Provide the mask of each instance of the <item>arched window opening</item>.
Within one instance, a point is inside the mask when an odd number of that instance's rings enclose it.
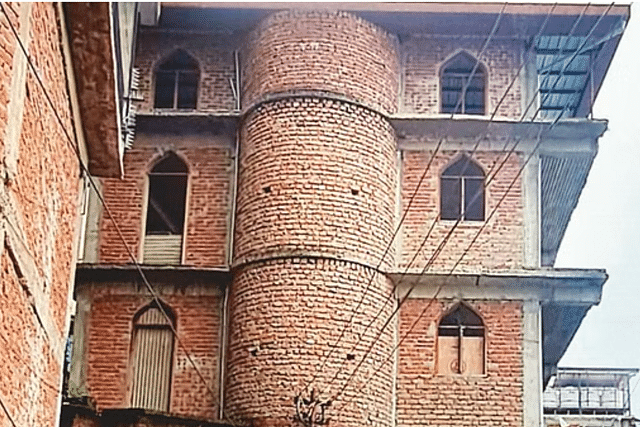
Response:
[[[445,169],[441,176],[440,194],[441,198],[441,219],[446,220],[456,220],[460,218],[469,221],[483,221],[485,208],[484,191],[484,172],[480,166],[467,156],[461,156],[458,160]]]
[[[150,410],[168,412],[172,369],[172,360],[174,341],[172,326],[176,327],[172,312],[167,308],[153,303],[138,312],[134,318],[133,327],[131,362],[131,393],[130,406],[134,408],[141,408]]]
[[[452,311],[441,319],[438,329],[438,356],[437,373],[442,374],[456,374],[471,375],[484,373],[484,325],[481,318],[469,308],[462,304],[458,304]]]
[[[441,74],[441,111],[444,113],[453,113],[479,115],[485,114],[485,74],[484,67],[477,60],[467,53],[461,52],[452,58],[443,66]]]
[[[188,173],[188,169],[185,163],[174,153],[170,152],[161,159],[153,168],[149,174],[149,184],[144,257],[145,263],[156,264],[179,264],[181,260],[182,237],[184,228]]]
[[[154,108],[169,109],[195,109],[197,104],[198,84],[199,76],[198,65],[196,61],[184,51],[178,50],[158,66],[155,78],[156,82],[155,99]]]

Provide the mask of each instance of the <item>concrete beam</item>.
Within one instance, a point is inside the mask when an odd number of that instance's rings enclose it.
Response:
[[[530,153],[537,144],[539,135],[542,140],[539,150],[541,154],[556,155],[566,153],[571,154],[580,153],[596,155],[597,149],[597,139],[607,130],[607,120],[569,119],[560,120],[553,128],[550,122],[523,122],[503,119],[489,122],[489,116],[467,117],[456,117],[451,119],[449,115],[408,115],[400,114],[389,118],[396,131],[398,138],[398,145],[401,150],[415,151],[433,150],[442,138],[446,138],[442,144],[441,150],[471,150],[480,136],[482,138],[478,150],[502,150],[506,141],[519,141],[516,152]]]

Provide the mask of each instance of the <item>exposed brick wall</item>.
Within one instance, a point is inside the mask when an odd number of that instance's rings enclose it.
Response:
[[[250,34],[247,43],[248,51],[243,54],[243,102],[245,106],[268,94],[305,90],[322,91],[343,95],[387,112],[395,112],[397,108],[399,66],[396,48],[396,39],[380,28],[357,17],[343,12],[297,11],[284,11],[272,15],[261,22],[255,31]]]
[[[490,221],[461,221],[443,250],[437,257],[428,271],[434,272],[449,272],[460,258],[480,229],[485,226],[476,241],[455,271],[475,272],[491,270],[504,270],[517,268],[523,266],[523,213],[521,187],[521,181],[519,177]],[[439,217],[440,205],[440,174],[460,153],[452,151],[441,151],[434,159],[427,176],[423,182],[406,217],[403,227],[399,267],[405,269],[423,241],[434,221]],[[432,155],[432,151],[404,151],[402,165],[402,203],[405,210]],[[489,216],[505,193],[520,169],[521,162],[520,155],[512,154],[485,190],[485,219]],[[416,261],[412,264],[411,269],[415,271],[421,271],[432,256],[440,243],[450,231],[455,222],[438,220]],[[507,154],[488,152],[478,152],[472,157],[483,169],[487,179],[490,171],[497,171]]]
[[[378,263],[393,231],[395,211],[396,170],[395,138],[391,125],[376,113],[348,103],[326,100],[297,98],[263,105],[248,117],[242,130],[235,242],[235,264],[264,257],[314,254],[356,260],[374,265]],[[394,259],[392,252],[387,259],[388,263]]]
[[[235,109],[235,103],[231,86],[230,79],[235,80],[235,71],[233,51],[229,46],[234,44],[228,36],[212,34],[195,35],[191,34],[161,34],[152,30],[142,30],[139,37],[136,61],[136,66],[140,71],[139,89],[141,97],[145,99],[139,105],[138,112],[145,113],[153,111],[155,84],[154,71],[159,64],[173,52],[180,48],[189,54],[199,63],[200,69],[197,109],[201,111],[226,111]]]
[[[51,352],[46,334],[39,326],[30,304],[29,298],[22,286],[19,273],[16,269],[13,261],[5,249],[2,256],[2,292],[0,292],[0,302],[2,309],[0,316],[0,356],[3,362],[0,372],[3,379],[0,391],[0,397],[17,425],[48,425],[53,422],[55,416],[59,386],[60,362]],[[10,425],[3,410],[0,414],[0,425]]]
[[[79,186],[79,166],[75,154],[54,114],[54,108],[62,120],[62,125],[73,135],[69,99],[58,25],[57,6],[52,3],[35,3],[28,9],[19,4],[3,4],[13,23],[21,34],[20,18],[28,25],[28,52],[46,88],[41,88],[29,67],[26,72],[26,95],[23,100],[16,96],[14,107],[23,108],[22,122],[8,114],[11,81],[17,73],[13,68],[14,55],[22,55],[9,28],[4,14],[0,13],[0,140],[2,144],[3,165],[0,192],[3,208],[2,222],[3,240],[0,303],[0,356],[4,362],[0,368],[0,377],[4,379],[0,397],[16,425],[56,425],[63,353],[66,338],[67,306],[74,263],[74,239],[77,221],[77,206]],[[6,180],[7,149],[7,126],[20,126],[20,131],[11,151],[17,166],[10,179]],[[0,425],[10,425],[4,411],[0,411]],[[54,103],[53,109],[49,106],[44,89]],[[18,16],[28,11],[30,16]]]
[[[143,211],[147,202],[145,198],[148,172],[160,157],[160,150],[172,148],[186,162],[189,169],[189,193],[187,197],[188,207],[186,213],[186,242],[184,258],[184,264],[209,267],[226,265],[227,236],[229,227],[231,196],[232,162],[230,150],[218,147],[171,146],[143,147],[135,148],[126,152],[124,161],[125,171],[123,179],[103,179],[103,192],[105,199],[134,254],[139,255],[142,233],[145,222]],[[131,263],[113,223],[104,211],[101,218],[100,245],[100,263]]]
[[[182,342],[207,382],[206,387],[187,357],[182,347],[175,340],[170,401],[170,413],[178,415],[195,416],[211,419],[217,417],[221,314],[222,297],[219,292],[203,286],[192,286],[188,288],[164,291],[158,287],[162,300],[174,311],[176,318],[176,328]],[[128,387],[129,383],[131,342],[134,315],[153,299],[145,292],[131,290],[131,285],[110,284],[95,287],[85,294],[91,303],[91,309],[86,346],[87,385],[89,394],[95,401],[98,409],[129,407]]]
[[[398,359],[397,412],[398,426],[446,426],[457,425],[480,426],[523,426],[522,303],[505,301],[466,301],[483,319],[485,326],[486,369],[485,375],[473,376],[448,376],[435,374],[437,330],[438,319],[455,303],[451,301],[434,301],[400,347]],[[409,299],[403,306],[400,314],[399,337],[405,337],[411,326],[429,303],[429,299]]]
[[[369,282],[373,270],[356,263],[376,265],[391,238],[397,219],[397,202],[404,209],[432,152],[404,151],[402,164],[397,164],[396,133],[384,117],[358,105],[294,94],[306,91],[332,93],[390,114],[399,112],[439,114],[439,94],[438,67],[460,48],[476,54],[485,40],[408,37],[398,53],[397,38],[362,20],[346,13],[287,11],[268,16],[242,43],[220,34],[196,35],[142,30],[136,62],[141,71],[142,112],[153,111],[153,68],[176,48],[183,48],[201,64],[199,111],[222,112],[233,109],[234,101],[229,79],[234,77],[233,48],[242,46],[243,106],[273,94],[290,94],[290,98],[261,104],[241,119],[239,180],[234,241],[234,277],[231,289],[229,338],[225,393],[225,416],[258,426],[290,426],[294,412],[293,398],[312,377],[347,322]],[[473,378],[435,376],[435,323],[450,301],[435,304],[400,351],[395,403],[399,425],[522,425],[522,382],[521,303],[512,302],[471,301],[487,324],[487,375]],[[227,242],[231,178],[231,152],[222,148],[184,146],[158,141],[138,145],[125,156],[125,179],[104,181],[104,192],[131,246],[138,252],[143,224],[145,176],[161,148],[173,148],[188,161],[191,175],[185,263],[207,267],[224,265],[226,254],[216,242]],[[126,406],[126,372],[133,314],[142,304],[139,296],[107,297],[106,293],[96,298],[90,328],[89,389],[101,408]],[[426,302],[412,298],[403,309],[399,327],[393,321],[368,359],[329,413],[336,425],[392,425],[394,366],[388,362],[365,388],[364,384],[392,350],[396,332],[401,337]],[[508,270],[522,266],[523,212],[519,179],[457,271]],[[327,399],[340,389],[393,309],[388,305],[354,351],[355,361],[349,361],[328,390],[323,390],[392,290],[391,282],[377,275],[357,316],[314,385]],[[439,174],[459,152],[445,151],[438,154],[402,230],[397,249],[393,247],[383,268],[404,268],[439,212]],[[481,59],[488,72],[488,111],[494,107],[520,66],[521,42],[493,41]],[[463,222],[430,271],[449,271],[483,223]],[[492,211],[522,164],[518,154],[511,156],[486,192],[486,216]],[[102,216],[100,258],[103,263],[129,263],[111,224]],[[183,398],[184,406],[172,397],[172,410],[192,416],[204,413],[202,389]],[[454,222],[437,223],[415,269],[420,269]],[[500,108],[498,116],[519,119],[521,95],[518,81]],[[487,172],[502,161],[503,155],[486,151],[473,156]],[[166,298],[176,311],[197,300],[175,294]],[[192,374],[175,383],[196,388],[200,380]],[[99,381],[108,368],[114,381]],[[123,313],[114,330],[112,313]],[[207,416],[215,413],[217,400],[208,406]],[[99,343],[112,329],[111,342]],[[397,102],[403,76],[403,101]],[[398,168],[402,175],[398,201]]]
[[[0,69],[1,73],[0,82],[0,138],[1,148],[4,149],[4,138],[6,131],[6,127],[8,116],[7,108],[9,103],[11,86],[13,58],[17,44],[6,17],[3,13],[0,17]],[[12,23],[18,32],[20,27],[19,12],[19,4],[12,2],[3,3],[5,11],[9,14]]]
[[[349,327],[348,322],[374,272],[369,268],[343,261],[319,259],[289,258],[282,260],[253,264],[242,268],[235,274],[230,301],[230,321],[225,408],[226,412],[232,419],[251,420],[257,425],[270,426],[290,426],[295,413],[293,399],[312,378],[345,326],[346,332],[324,369],[312,385],[325,399],[337,393],[371,344],[393,309],[388,301],[378,319],[365,333],[365,328],[387,300],[391,289],[391,282],[379,273],[374,277],[366,297]],[[333,403],[329,414],[337,425],[363,425],[369,419],[374,425],[391,426],[393,368],[387,363],[365,388],[364,383],[391,351],[394,337],[394,326],[390,325],[381,336],[366,361],[351,381],[344,394]],[[329,384],[342,362],[345,362],[336,381]],[[353,351],[353,346],[361,334],[363,339]],[[350,351],[356,358],[352,361],[345,360]]]
[[[439,78],[441,66],[456,53],[463,50],[477,58],[486,39],[462,39],[458,37],[434,37],[415,35],[403,43],[401,49],[405,58],[404,83],[401,111],[407,113],[440,114],[440,85]],[[523,46],[522,41],[496,40],[490,42],[481,58],[478,58],[485,67],[487,75],[486,115],[490,115],[496,107],[511,82],[516,76],[521,63],[520,57]],[[509,91],[505,99],[498,108],[497,117],[521,118],[521,86],[518,80]]]

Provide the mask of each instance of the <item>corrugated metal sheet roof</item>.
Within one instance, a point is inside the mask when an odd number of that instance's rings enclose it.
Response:
[[[584,185],[593,160],[593,155],[584,155],[565,158],[561,157],[541,156],[542,192],[541,198],[543,213],[541,220],[541,238],[542,266],[553,266],[561,242],[572,213],[578,201],[579,196]]]
[[[593,58],[597,57],[601,44],[595,46],[584,37],[566,36],[540,36],[535,39],[536,59],[536,64],[538,72],[541,97],[540,111],[539,116],[543,118],[555,119],[559,116],[564,117],[575,117],[591,75],[591,66]]]

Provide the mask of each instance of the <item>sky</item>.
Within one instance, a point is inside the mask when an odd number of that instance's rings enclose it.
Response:
[[[604,118],[609,120],[608,130],[599,142],[599,150],[577,207],[572,216],[558,255],[555,267],[606,268],[609,277],[604,287],[601,303],[590,310],[558,366],[640,368],[640,111],[637,107],[640,103],[640,4],[632,4],[631,17],[594,105],[594,118]],[[632,378],[632,413],[640,419],[640,374]]]

